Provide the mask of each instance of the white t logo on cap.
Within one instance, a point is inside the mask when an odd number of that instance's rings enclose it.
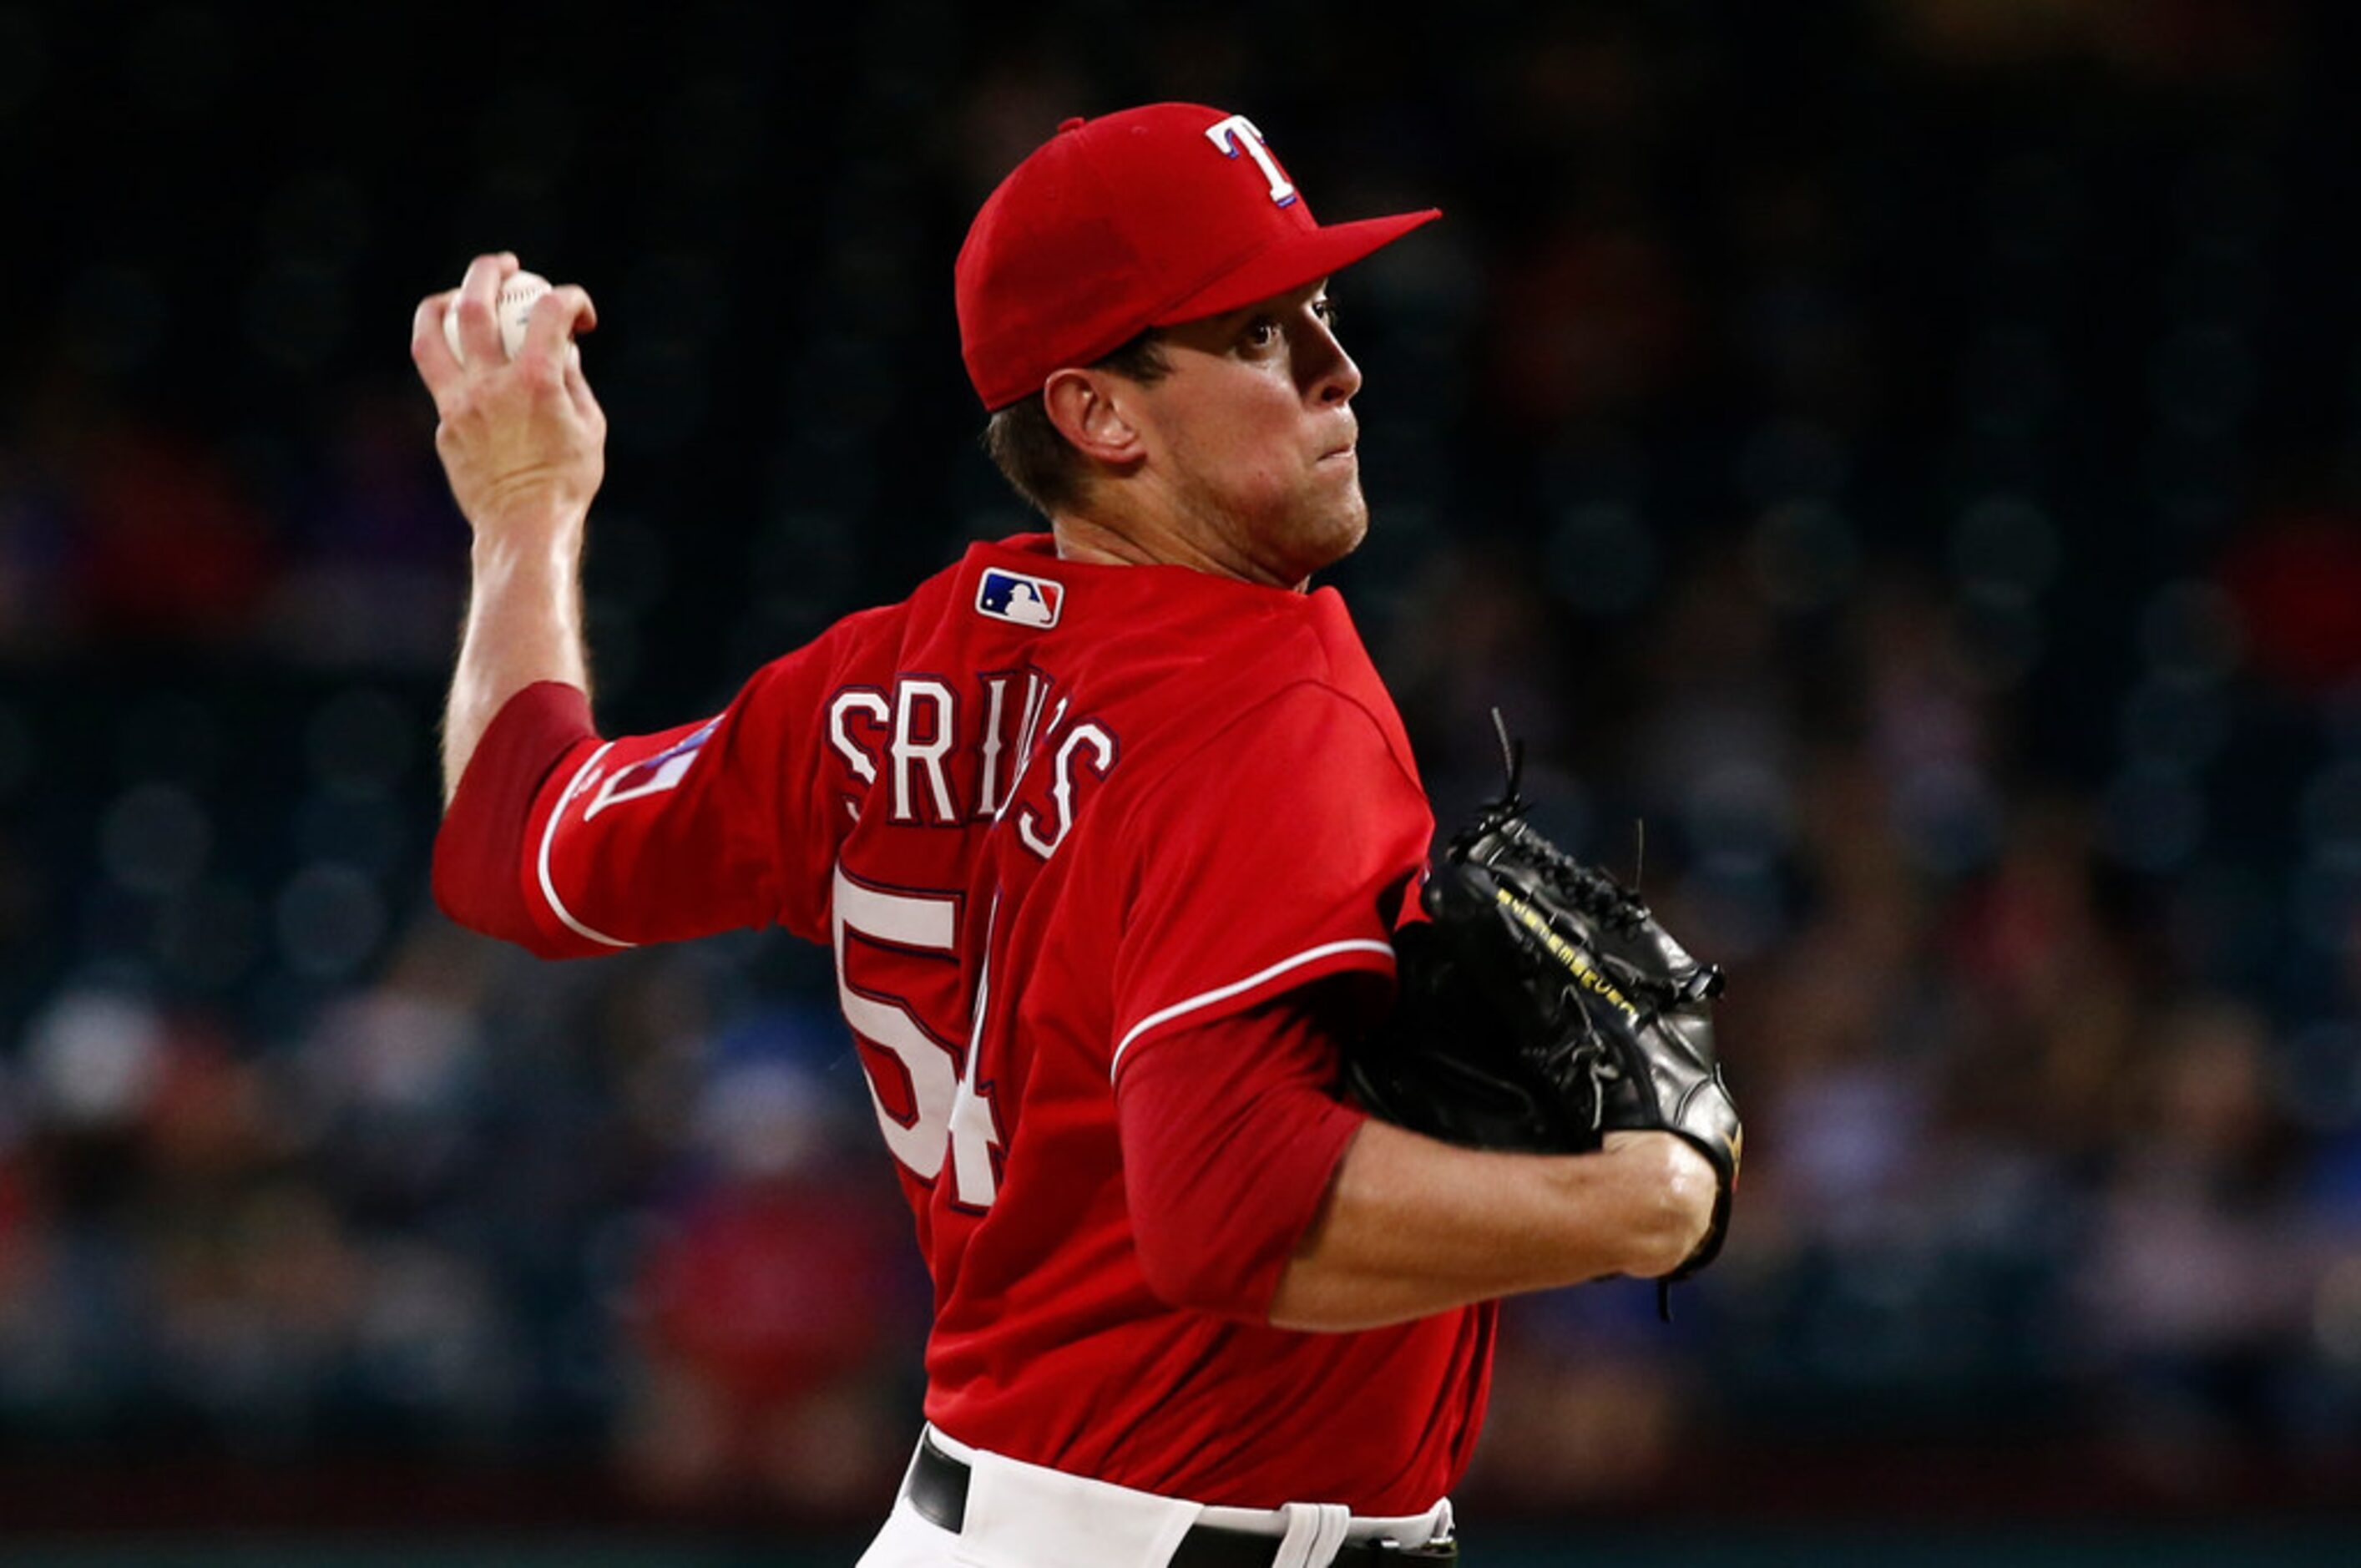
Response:
[[[1295,189],[1269,153],[1261,133],[1244,115],[1233,115],[1206,128],[1205,134],[1212,145],[1234,160],[1242,150],[1251,157],[1269,181],[1269,194],[1274,203],[1283,208],[1297,200]]]

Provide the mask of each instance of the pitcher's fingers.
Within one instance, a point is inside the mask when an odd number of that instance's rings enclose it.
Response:
[[[470,263],[451,308],[457,313],[459,335],[466,363],[484,367],[499,366],[506,360],[505,347],[497,320],[497,300],[501,286],[520,267],[514,253],[504,252],[477,256]]]
[[[410,351],[420,376],[440,409],[447,394],[456,387],[465,371],[452,353],[445,335],[444,314],[455,301],[456,291],[444,291],[422,301],[414,315]]]
[[[534,303],[530,314],[520,357],[550,358],[562,356],[574,334],[596,329],[597,311],[586,291],[576,285],[563,285],[553,290]]]

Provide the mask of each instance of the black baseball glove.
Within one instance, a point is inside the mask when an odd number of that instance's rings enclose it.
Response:
[[[1741,1154],[1741,1127],[1715,1052],[1709,1003],[1723,989],[1719,970],[1697,962],[1658,924],[1638,894],[1599,869],[1577,863],[1529,824],[1518,788],[1521,757],[1502,730],[1510,773],[1508,793],[1455,838],[1422,894],[1430,919],[1397,933],[1399,1003],[1388,1021],[1346,1056],[1347,1082],[1365,1106],[1386,1121],[1469,1146],[1558,1152],[1593,1151],[1609,1131],[1659,1129],[1679,1134],[1702,1152],[1721,1179],[1708,1237],[1669,1278],[1683,1278],[1709,1264],[1720,1248]]]

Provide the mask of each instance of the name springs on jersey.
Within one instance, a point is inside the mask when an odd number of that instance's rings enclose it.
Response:
[[[1094,718],[1065,725],[1070,699],[1060,696],[1050,709],[1056,680],[1037,667],[981,674],[964,704],[950,681],[931,674],[898,674],[891,688],[849,685],[837,690],[829,705],[828,739],[855,777],[873,790],[884,777],[893,823],[951,828],[997,817],[1008,807],[1038,748],[1053,748],[1047,812],[1029,803],[1016,813],[1016,836],[1026,848],[1046,861],[1071,831],[1085,791],[1108,778],[1121,751],[1116,736]],[[955,750],[963,750],[971,765],[955,769],[947,765]],[[847,793],[844,806],[857,822],[862,802]],[[962,713],[979,716],[972,733],[962,733]],[[963,799],[954,781],[972,784]]]

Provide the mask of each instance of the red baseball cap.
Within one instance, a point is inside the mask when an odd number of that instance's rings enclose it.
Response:
[[[1217,314],[1323,278],[1441,214],[1437,209],[1321,226],[1250,120],[1213,107],[1175,103],[1148,105],[1093,119],[1071,118],[1000,183],[977,214],[956,263],[956,298],[965,367],[987,411],[996,411],[1039,391],[1051,371],[1093,363],[1146,329]]]

